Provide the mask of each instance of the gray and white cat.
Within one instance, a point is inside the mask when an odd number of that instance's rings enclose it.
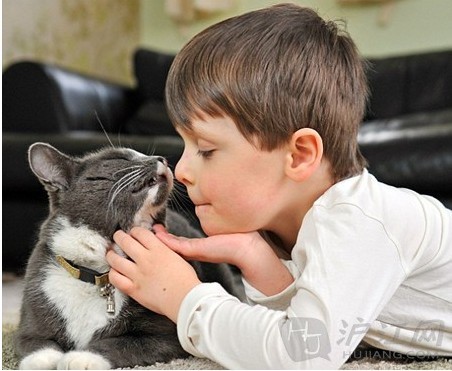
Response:
[[[200,233],[191,227],[183,217],[166,207],[173,184],[173,176],[164,158],[157,156],[146,156],[131,149],[119,148],[106,148],[79,158],[67,156],[48,144],[36,143],[29,148],[29,162],[32,170],[48,192],[50,205],[49,215],[42,225],[38,241],[28,262],[25,278],[25,287],[16,342],[17,353],[21,358],[20,369],[104,369],[151,364],[188,356],[179,344],[175,325],[165,317],[149,311],[108,284],[108,265],[105,259],[106,250],[113,245],[112,236],[117,229],[128,231],[134,226],[149,228],[156,222],[163,223],[171,233],[188,237],[201,237]],[[228,266],[194,262],[194,266],[202,281],[219,281],[229,292],[234,293],[234,278]]]

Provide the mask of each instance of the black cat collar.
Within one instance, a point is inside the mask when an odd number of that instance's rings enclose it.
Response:
[[[104,273],[100,273],[91,269],[81,266],[77,265],[71,261],[66,259],[59,255],[57,255],[56,258],[57,262],[72,276],[77,279],[80,279],[81,281],[91,283],[102,287],[109,284],[108,272]]]

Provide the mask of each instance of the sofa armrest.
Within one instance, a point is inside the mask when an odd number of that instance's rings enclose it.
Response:
[[[130,116],[137,106],[135,90],[120,84],[109,82],[49,64],[36,62],[18,62],[8,67],[3,74],[3,131],[10,132],[61,133],[77,130],[102,131],[99,120],[108,132],[118,132],[126,117]]]

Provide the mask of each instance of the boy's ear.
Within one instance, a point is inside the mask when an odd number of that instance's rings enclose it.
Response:
[[[306,180],[320,165],[323,155],[323,142],[321,137],[316,130],[309,128],[303,128],[296,131],[292,136],[289,145],[289,153],[287,154],[285,172],[293,180],[298,182]]]

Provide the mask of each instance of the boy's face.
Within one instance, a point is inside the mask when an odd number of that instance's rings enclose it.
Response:
[[[286,177],[284,171],[284,165],[287,152],[282,149],[269,152],[257,149],[243,137],[232,120],[227,117],[213,118],[209,117],[204,120],[193,120],[193,131],[187,132],[182,129],[178,129],[185,143],[184,152],[175,170],[176,178],[186,186],[190,197],[196,206],[196,213],[201,223],[204,232],[208,235],[254,231],[264,229],[271,230],[278,218],[281,207],[280,197]]]

